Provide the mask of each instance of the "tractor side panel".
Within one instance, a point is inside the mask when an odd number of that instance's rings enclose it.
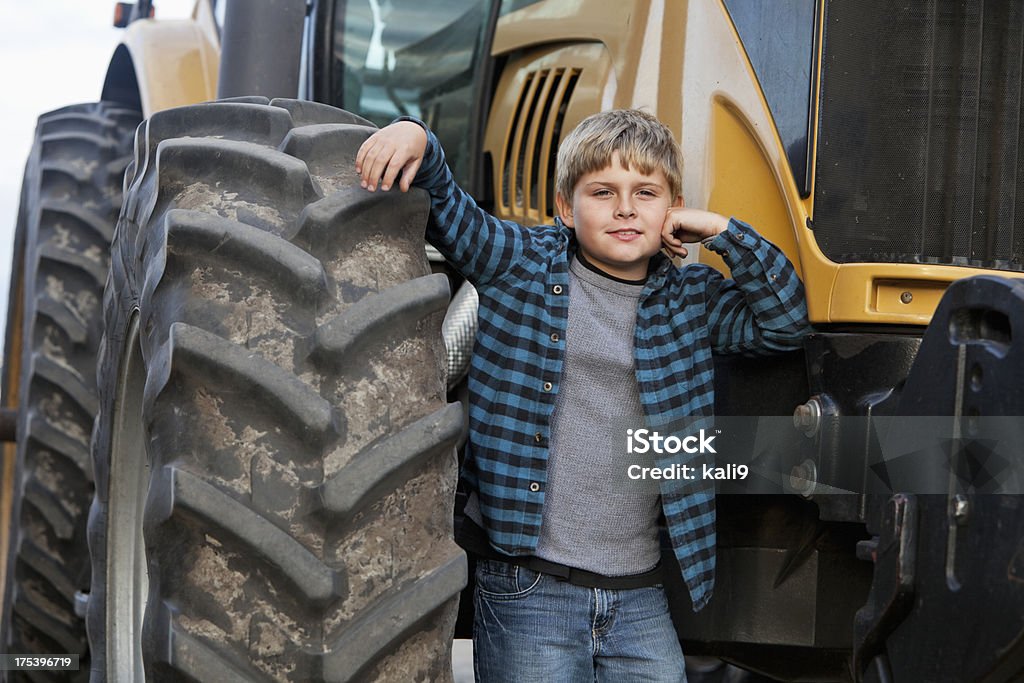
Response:
[[[191,20],[143,20],[134,22],[126,30],[123,43],[117,50],[111,64],[104,89],[105,93],[115,89],[125,92],[131,90],[133,77],[144,116],[148,117],[157,111],[212,100],[216,95],[219,60],[219,46],[214,39],[215,33],[198,21]]]

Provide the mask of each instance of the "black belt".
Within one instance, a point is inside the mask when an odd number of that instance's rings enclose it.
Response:
[[[662,568],[660,563],[650,570],[644,573],[621,576],[608,576],[579,569],[552,562],[533,556],[511,556],[506,559],[502,560],[512,564],[525,567],[539,573],[551,575],[558,579],[580,587],[597,588],[611,590],[626,590],[654,586],[662,583]]]
[[[648,572],[624,576],[607,576],[544,560],[535,556],[510,556],[499,553],[490,546],[484,530],[467,516],[463,516],[461,522],[457,527],[457,540],[462,547],[480,559],[503,562],[523,566],[536,572],[550,575],[578,586],[611,590],[625,590],[644,587],[649,587],[663,583],[662,568],[661,562]]]

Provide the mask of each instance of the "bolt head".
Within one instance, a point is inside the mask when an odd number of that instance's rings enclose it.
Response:
[[[804,462],[792,468],[789,478],[789,486],[794,492],[807,497],[811,496],[816,488],[817,470],[813,461],[809,460],[805,460]]]
[[[796,407],[793,414],[793,423],[795,428],[801,431],[808,437],[813,437],[817,432],[820,426],[822,410],[820,402],[815,396],[806,402]]]

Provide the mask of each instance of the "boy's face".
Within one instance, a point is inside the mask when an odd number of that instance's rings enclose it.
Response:
[[[639,280],[646,276],[650,258],[662,247],[661,232],[669,208],[682,205],[682,197],[671,197],[667,180],[660,168],[649,175],[623,167],[616,152],[609,167],[583,175],[576,183],[570,203],[558,194],[555,202],[564,225],[575,229],[577,240],[585,258],[610,275],[629,280]]]

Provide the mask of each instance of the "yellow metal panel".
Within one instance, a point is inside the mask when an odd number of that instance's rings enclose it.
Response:
[[[509,14],[499,20],[491,54],[500,55],[543,45],[554,46],[592,42],[606,46],[615,74],[615,89],[602,108],[623,107],[644,107],[650,110],[656,109],[660,83],[658,76],[663,44],[672,31],[665,31],[663,25],[666,9],[678,0],[619,0],[610,3],[606,0],[545,0]]]
[[[738,35],[721,1],[695,0],[543,0],[500,18],[492,53],[510,57],[499,83],[485,138],[485,148],[494,161],[498,215],[527,222],[546,219],[542,207],[528,207],[528,200],[503,202],[502,163],[510,134],[534,139],[549,132],[535,130],[537,122],[523,121],[515,132],[511,121],[528,71],[543,68],[580,68],[583,72],[566,114],[563,135],[588,114],[615,107],[638,107],[654,113],[676,133],[684,153],[683,193],[686,204],[747,220],[789,256],[805,284],[812,323],[927,324],[944,289],[955,279],[986,273],[1019,278],[1024,275],[1000,271],[916,264],[837,264],[820,251],[807,220],[813,215],[813,197],[800,197],[770,111]],[[725,271],[722,261],[705,250],[695,250],[703,260]]]
[[[494,176],[495,216],[528,224],[548,221],[547,188],[553,182],[554,169],[548,167],[558,103],[563,100],[570,75],[578,76],[572,96],[565,111],[561,133],[563,137],[585,117],[601,109],[615,83],[607,51],[600,43],[587,43],[563,47],[544,46],[524,53],[511,60],[500,79],[485,133],[484,148],[493,161]],[[536,150],[540,155],[536,203],[530,195],[532,179],[532,155]],[[537,113],[531,118],[528,113],[535,99],[538,111],[550,100],[554,106],[540,130],[541,116]],[[524,102],[518,123],[513,126],[520,99]],[[560,75],[557,90],[551,91],[554,73]],[[528,153],[520,159],[520,149]]]
[[[706,209],[745,220],[755,225],[761,234],[789,255],[800,275],[800,257],[793,258],[798,252],[788,207],[776,175],[748,123],[730,101],[720,97],[713,102],[707,161],[710,179]],[[707,250],[700,250],[700,259],[727,273],[725,265],[717,255]]]
[[[941,296],[953,280],[985,274],[994,274],[1005,277],[1018,278],[1024,277],[1022,273],[925,264],[850,263],[838,266],[829,315],[830,320],[840,322],[869,322],[928,325]]]
[[[810,318],[819,322],[826,321],[836,266],[823,257],[806,225],[808,206],[800,197],[766,101],[730,19],[720,3],[690,2],[686,19],[682,78],[678,90],[682,96],[681,144],[684,156],[684,197],[688,206],[704,208],[750,222],[758,231],[787,254],[807,287]],[[708,250],[699,250],[699,259],[727,273],[723,261]]]
[[[660,116],[678,138],[680,134],[680,99],[677,86],[682,68],[682,30],[686,24],[686,2],[677,0],[625,0],[611,4],[604,0],[550,0],[529,5],[500,19],[492,53],[510,57],[498,85],[485,138],[485,149],[494,159],[497,211],[500,217],[527,221],[547,219],[543,194],[536,210],[519,209],[504,201],[501,187],[504,149],[509,135],[531,135],[530,121],[518,126],[522,131],[511,131],[513,115],[528,72],[546,68],[579,71],[579,78],[570,100],[562,130],[563,136],[589,114],[616,107],[638,107]],[[539,131],[544,148],[552,143],[550,118],[544,131]],[[545,168],[545,176],[552,176],[554,168]],[[561,98],[564,77],[555,98]],[[518,149],[519,141],[513,140],[512,147]]]
[[[947,287],[946,282],[908,281],[889,281],[876,279],[873,283],[873,295],[870,300],[872,309],[876,312],[895,314],[906,316],[917,314],[927,318],[933,313]]]
[[[219,63],[219,47],[211,41],[209,32],[193,19],[183,20],[144,20],[133,22],[126,30],[124,42],[132,58],[139,87],[144,116],[148,117],[157,111],[173,107],[207,101],[215,98]]]

